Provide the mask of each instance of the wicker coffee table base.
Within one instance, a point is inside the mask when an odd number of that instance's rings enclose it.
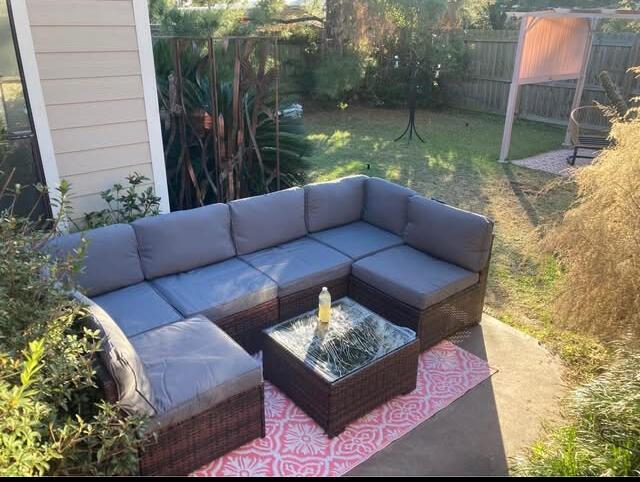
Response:
[[[349,424],[395,396],[411,392],[416,387],[419,346],[418,339],[335,382],[329,382],[268,337],[264,337],[263,368],[265,377],[280,389],[325,430],[329,437],[333,437],[341,433]]]

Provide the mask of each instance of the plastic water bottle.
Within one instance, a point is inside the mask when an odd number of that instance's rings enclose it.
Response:
[[[331,316],[331,296],[329,292],[327,287],[323,287],[321,292],[319,296],[319,304],[318,317],[320,322],[325,323],[329,323]]]

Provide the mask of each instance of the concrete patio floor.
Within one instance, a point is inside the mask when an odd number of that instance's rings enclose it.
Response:
[[[570,177],[576,172],[578,168],[590,165],[594,159],[577,158],[574,166],[567,164],[567,158],[573,151],[573,149],[560,149],[547,152],[526,158],[511,161],[513,164],[531,169],[542,171],[566,177]],[[597,155],[597,151],[590,151],[586,149],[580,149],[580,155],[586,155],[593,156]]]
[[[498,372],[406,435],[351,471],[348,475],[359,476],[394,475],[506,475],[511,458],[520,454],[536,440],[542,431],[542,422],[558,417],[560,399],[567,393],[562,378],[562,364],[533,338],[485,314],[482,323],[452,340],[462,348],[486,360]]]

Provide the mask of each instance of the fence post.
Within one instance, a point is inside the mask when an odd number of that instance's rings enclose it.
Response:
[[[280,163],[280,123],[279,119],[280,115],[279,110],[279,89],[280,77],[279,54],[279,49],[278,40],[276,37],[275,42],[275,51],[274,60],[276,76],[275,77],[275,115],[276,139],[275,137],[276,145],[276,185],[278,192],[281,188]]]

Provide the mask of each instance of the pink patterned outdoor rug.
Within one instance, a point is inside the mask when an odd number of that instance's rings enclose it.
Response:
[[[496,372],[485,361],[446,340],[420,355],[416,390],[407,395],[397,397],[349,425],[343,433],[330,440],[318,425],[273,385],[265,383],[266,438],[257,439],[212,462],[192,474],[196,476],[340,476],[350,470],[410,431]]]

